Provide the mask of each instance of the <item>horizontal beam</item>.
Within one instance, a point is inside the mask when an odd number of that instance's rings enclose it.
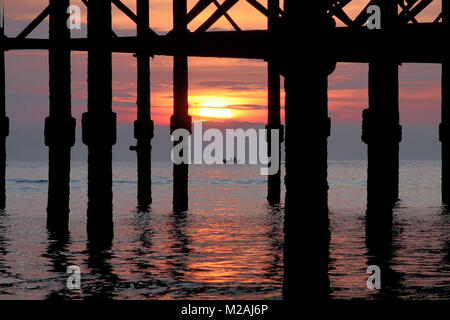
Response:
[[[337,28],[329,35],[329,40],[315,39],[317,44],[309,44],[308,48],[324,48],[319,49],[323,54],[333,56],[340,62],[357,62],[366,63],[378,57],[388,58],[399,62],[440,63],[450,55],[444,40],[449,36],[441,23],[422,23],[418,24],[410,24],[400,27],[394,32],[385,32],[381,30],[369,30],[365,28]],[[273,47],[279,48],[281,58],[283,53],[283,38],[286,33],[282,31],[279,37],[269,37],[267,30],[259,31],[228,31],[196,33],[195,32],[186,34],[186,52],[188,56],[209,57],[219,57],[261,59],[266,59]],[[121,37],[110,39],[112,52],[134,53],[139,50],[144,50],[153,55],[173,56],[177,44],[176,39],[169,35],[152,36],[148,41],[140,41],[135,37]],[[7,50],[46,50],[55,46],[66,46],[75,51],[87,51],[90,45],[98,45],[95,43],[90,43],[88,39],[70,39],[67,44],[61,43],[53,43],[46,39],[21,39],[7,38],[0,41],[0,48]],[[279,41],[271,44],[270,41]]]
[[[188,56],[209,57],[226,57],[233,58],[266,59],[268,31],[248,31],[234,32],[223,31],[223,32],[188,33],[186,36],[186,53]],[[111,45],[111,51],[119,53],[135,53],[138,51],[145,51],[152,55],[159,55],[172,56],[178,44],[177,40],[171,36],[165,35],[163,36],[153,36],[147,41],[140,41],[135,37],[121,37],[110,39]],[[54,47],[69,47],[74,51],[87,51],[89,47],[99,45],[98,43],[91,42],[87,39],[73,38],[66,42],[53,42],[47,39],[21,39],[7,38],[0,41],[0,48],[7,50],[47,50]]]

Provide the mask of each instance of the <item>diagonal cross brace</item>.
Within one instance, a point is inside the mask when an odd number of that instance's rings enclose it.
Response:
[[[267,16],[268,16],[268,10],[261,4],[256,0],[245,0],[260,12],[264,15]]]
[[[214,3],[219,10],[220,5],[217,0],[199,0],[194,6],[188,13],[186,17],[187,25],[192,21],[211,4]],[[266,16],[268,15],[268,10],[256,0],[245,0],[248,2],[259,11]],[[226,11],[227,11],[235,4],[232,4],[225,12],[223,15],[230,23],[236,31],[241,31],[237,24],[233,21]],[[283,11],[279,8],[279,12],[282,16]],[[225,3],[221,4],[224,5]]]
[[[403,2],[403,0],[398,0],[398,3],[402,10],[399,14],[399,17],[406,15],[414,4],[418,1],[416,0],[411,0],[411,2],[407,3],[407,5],[406,6]],[[417,23],[417,20],[413,17],[411,20],[412,22]]]
[[[17,39],[23,39],[27,37],[44,19],[48,16],[51,10],[50,7],[50,5],[49,5],[29,24],[17,37]]]
[[[199,0],[189,12],[187,13],[186,18],[186,23],[188,24],[193,20],[215,0]]]
[[[410,10],[407,12],[402,16],[400,18],[403,23],[407,23],[413,19],[429,5],[433,0],[422,0],[415,6]]]
[[[136,14],[131,10],[120,0],[111,0],[112,3],[121,11],[128,17],[136,24],[138,23],[138,18]],[[148,29],[150,33],[153,36],[157,36],[156,32],[149,27]],[[88,4],[88,0],[81,0],[85,5],[87,8]],[[113,36],[113,37],[117,37],[113,31],[112,30]]]
[[[328,13],[330,16],[334,16],[340,20],[348,26],[350,26],[354,23],[351,19],[343,10],[344,7],[352,1],[350,0],[344,0],[346,1],[341,1],[337,3],[335,1],[334,6],[331,6]]]
[[[111,0],[112,3],[136,24],[138,23],[138,20],[137,15],[124,4],[119,0]]]
[[[224,16],[226,18],[236,31],[241,31],[241,29],[239,27],[229,15],[228,13],[225,13]],[[219,4],[217,0],[213,0],[213,1],[217,8],[221,7],[220,6],[220,2]]]
[[[371,0],[364,8],[354,20],[352,26],[359,27],[363,25],[367,20],[369,17],[368,13],[367,15],[367,10],[369,6],[373,5],[376,2],[373,0]]]
[[[114,5],[126,15],[135,23],[138,24],[138,19],[137,15],[124,4],[120,1],[122,0],[111,0]],[[150,28],[148,28],[150,33],[152,36],[156,36],[157,34]]]
[[[239,1],[237,0],[225,0],[219,8],[194,32],[204,32],[206,31],[216,22],[230,9]]]
[[[437,16],[433,22],[434,23],[438,23],[442,18],[443,14],[441,11],[438,16]]]

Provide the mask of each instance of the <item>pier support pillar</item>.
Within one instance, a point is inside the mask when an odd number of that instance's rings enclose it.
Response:
[[[284,138],[284,127],[281,123],[280,116],[280,74],[276,63],[269,61],[268,66],[268,123],[266,127],[267,131],[268,147],[268,155],[271,156],[271,143],[272,145],[270,130],[279,130],[280,142],[279,140],[278,158],[281,164],[281,144]],[[267,198],[270,204],[274,204],[280,202],[280,193],[281,167],[276,174],[268,176],[268,189]]]
[[[49,37],[55,44],[49,50],[49,74],[50,108],[49,116],[45,121],[45,143],[49,148],[49,178],[47,212],[47,228],[52,231],[68,231],[70,185],[70,170],[71,148],[75,142],[75,129],[76,121],[71,115],[71,54],[68,45],[70,38],[70,31],[66,25],[68,17],[67,10],[70,0],[50,0],[50,8]]]
[[[4,209],[6,205],[6,185],[5,187],[6,179],[6,138],[9,134],[9,120],[6,116],[5,95],[5,54],[4,49],[0,49],[0,129],[0,194],[0,209]],[[4,35],[3,20],[0,29],[0,41],[4,40]],[[4,19],[2,16],[2,20]]]
[[[281,124],[280,111],[280,72],[278,64],[275,58],[275,52],[268,61],[268,123],[266,127],[267,131],[269,157],[271,150],[270,130],[274,129],[279,131],[280,140],[279,143],[280,147],[278,150],[280,162],[281,164],[281,144],[284,138],[284,128]],[[268,28],[272,43],[275,41],[276,33],[279,27],[279,0],[268,0]],[[281,170],[280,168],[276,174],[268,176],[268,188],[267,198],[270,204],[280,203],[280,190]]]
[[[151,140],[154,135],[154,124],[151,119],[150,106],[150,65],[149,54],[145,50],[141,50],[136,53],[137,61],[137,119],[134,123],[134,136],[137,140],[137,145],[130,148],[136,151],[137,155],[138,194],[137,195],[139,207],[146,207],[152,202],[151,189]],[[137,15],[138,19],[137,28],[137,36],[142,43],[148,41],[149,31],[149,0],[137,0]]]
[[[379,207],[383,202],[388,208],[398,200],[399,176],[399,144],[401,140],[401,127],[399,123],[398,84],[398,64],[394,62],[382,62],[371,62],[369,65],[369,109],[364,110],[363,115],[363,130],[362,139],[368,146],[368,164],[367,195],[368,205],[376,204]]]
[[[191,132],[191,118],[188,114],[188,58],[184,50],[184,37],[188,31],[187,29],[186,16],[187,7],[186,0],[173,0],[174,24],[174,30],[173,35],[177,40],[178,45],[173,59],[173,85],[174,109],[170,123],[171,133],[177,129],[185,129]],[[176,212],[188,210],[188,164],[183,163],[181,164],[174,164],[173,171],[173,208]],[[181,140],[173,144],[181,143]]]
[[[439,138],[441,142],[442,162],[442,181],[441,185],[442,191],[442,202],[447,205],[450,204],[450,52],[446,51],[446,58],[442,64],[441,89],[442,90],[441,97],[441,123],[439,127]],[[448,0],[442,0],[443,25],[447,31],[448,35],[450,31],[450,4]]]
[[[441,123],[439,127],[439,138],[441,142],[442,171],[442,183],[441,181],[442,202],[447,205],[450,204],[450,98],[449,94],[450,86],[450,58],[448,60],[442,63],[442,96]]]
[[[309,300],[324,299],[329,297],[328,263],[329,255],[329,240],[327,164],[327,139],[330,133],[330,120],[328,116],[327,88],[328,84],[327,77],[335,69],[335,59],[325,54],[329,51],[327,44],[331,29],[335,27],[334,21],[326,16],[327,0],[307,1],[285,0],[285,29],[284,51],[287,55],[284,59],[283,72],[285,76],[286,104],[286,133],[285,137],[286,159],[286,175],[285,180],[286,188],[284,266],[285,270],[284,287],[284,298],[295,302],[297,298]],[[304,45],[300,48],[294,40],[300,37]],[[306,259],[299,259],[300,255]]]
[[[369,64],[369,108],[363,111],[363,128],[362,139],[368,146],[368,165],[367,194],[368,206],[373,205],[389,207],[398,200],[399,176],[399,144],[401,140],[401,127],[399,123],[398,63],[387,56],[374,58]],[[385,1],[380,3],[383,18],[380,33],[394,32],[397,12],[397,3]]]
[[[112,147],[116,142],[116,115],[112,110],[112,57],[110,48],[111,26],[111,2],[107,0],[98,0],[89,2],[88,11],[88,40],[89,44],[88,53],[88,112],[83,114],[82,120],[83,134],[83,143],[88,146],[88,205],[87,214],[88,218],[87,227],[89,240],[109,241],[113,239],[112,168]]]

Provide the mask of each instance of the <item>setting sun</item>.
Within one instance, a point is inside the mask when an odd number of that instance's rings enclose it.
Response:
[[[222,108],[227,106],[227,103],[223,101],[219,101],[218,100],[214,101],[207,101],[200,104],[203,107],[218,108]]]
[[[231,118],[232,116],[232,112],[230,109],[222,108],[201,108],[199,114],[201,116],[206,117],[225,118]]]
[[[191,114],[206,118],[230,118],[235,115],[231,108],[229,108],[230,104],[233,105],[232,101],[230,101],[230,98],[224,97],[197,97],[199,96],[191,98],[193,108],[191,110]]]
[[[232,113],[231,109],[225,108],[228,106],[226,102],[219,99],[215,100],[206,100],[200,103],[200,106],[199,115],[203,117],[224,118],[230,118],[232,117]]]

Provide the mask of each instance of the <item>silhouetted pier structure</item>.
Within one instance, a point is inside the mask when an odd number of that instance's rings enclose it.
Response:
[[[185,50],[187,45],[185,37],[188,32],[187,25],[188,25],[187,6],[186,1],[173,1],[173,29],[170,35],[173,41],[173,104],[173,114],[170,119],[170,130],[171,134],[178,129],[185,129],[191,132],[192,119],[188,114],[188,57]],[[181,212],[188,209],[188,165],[184,163],[174,165],[173,170],[173,207],[175,212]],[[174,145],[182,142],[174,142]]]
[[[225,57],[266,60],[268,65],[268,128],[283,129],[280,117],[280,74],[285,78],[286,102],[286,200],[285,295],[290,298],[300,288],[312,298],[327,295],[328,281],[327,275],[329,234],[328,223],[327,140],[330,134],[327,100],[327,78],[334,70],[336,62],[350,62],[369,63],[369,108],[363,112],[362,139],[368,147],[368,217],[384,221],[398,197],[398,159],[401,130],[398,108],[398,64],[410,62],[442,64],[442,122],[439,129],[442,146],[442,202],[450,202],[450,57],[445,39],[449,36],[449,0],[411,0],[401,1],[373,0],[352,20],[343,10],[352,0],[321,0],[309,1],[285,0],[281,9],[279,0],[267,0],[267,7],[256,0],[245,0],[268,19],[267,29],[247,31],[241,29],[228,12],[240,0],[198,0],[192,9],[187,10],[186,0],[173,0],[173,30],[161,36],[149,28],[149,0],[137,0],[136,14],[119,0],[95,0],[83,1],[88,7],[88,38],[71,38],[65,23],[69,17],[66,10],[70,0],[50,0],[49,6],[16,37],[0,37],[0,99],[1,207],[5,201],[5,141],[8,125],[4,103],[4,50],[49,49],[50,85],[50,113],[45,126],[45,140],[49,148],[49,178],[48,227],[54,229],[67,230],[69,206],[70,149],[74,142],[74,122],[70,109],[70,51],[88,51],[88,110],[82,117],[83,141],[88,147],[88,233],[90,239],[101,238],[113,239],[112,209],[112,147],[116,141],[116,116],[112,109],[111,56],[115,52],[135,54],[137,59],[137,119],[134,124],[138,169],[138,204],[148,206],[151,202],[151,142],[154,130],[150,109],[150,55],[173,56],[173,113],[170,123],[171,131],[180,128],[191,130],[188,100],[188,57]],[[188,165],[182,164],[173,167],[173,207],[176,212],[188,210]],[[119,37],[112,32],[111,11],[112,3],[138,25],[135,37]],[[442,1],[442,11],[432,23],[419,23],[416,18],[426,7]],[[369,5],[377,5],[381,10],[381,30],[370,30],[364,26],[369,16],[367,9]],[[32,39],[26,37],[50,14],[50,39]],[[268,178],[268,200],[273,203],[280,199],[280,173]],[[215,12],[195,30],[189,30],[189,24],[211,5],[215,6]],[[235,31],[207,31],[223,16],[229,21]],[[300,254],[309,260],[303,263],[295,256]],[[335,27],[338,19],[344,26]],[[313,238],[308,230],[314,230]],[[374,210],[374,206],[384,210]]]
[[[71,53],[69,48],[65,47],[64,43],[70,39],[70,30],[66,27],[67,18],[66,13],[70,0],[50,0],[50,7],[54,8],[49,13],[49,37],[52,41],[60,42],[62,46],[49,47],[49,83],[50,99],[49,104],[50,108],[49,115],[45,121],[45,142],[49,150],[49,179],[47,212],[48,216],[47,225],[51,231],[68,228],[69,210],[70,178],[70,170],[71,148],[75,142],[75,132],[76,120],[71,115]]]
[[[151,191],[151,140],[154,135],[154,125],[151,119],[150,106],[150,58],[148,50],[140,50],[136,53],[137,61],[137,119],[134,123],[134,135],[137,141],[136,147],[130,147],[137,152],[138,186],[138,202],[140,206],[147,206],[152,202]],[[150,36],[149,21],[149,1],[137,1],[137,37],[144,41]]]
[[[389,50],[384,55],[375,57],[369,64],[369,108],[363,111],[363,140],[368,146],[368,191],[367,195],[369,204],[385,201],[390,205],[398,199],[399,153],[399,144],[401,140],[401,128],[399,124],[399,105],[398,72],[399,61],[390,56]],[[395,34],[395,28],[397,12],[397,3],[390,1],[380,1],[379,5],[383,15],[381,21],[381,32],[385,34]]]
[[[6,203],[5,184],[6,150],[6,138],[9,134],[9,120],[6,116],[5,103],[5,53],[3,48],[0,48],[0,129],[0,194],[0,209],[5,208]],[[4,40],[4,16],[1,17],[0,39]]]

